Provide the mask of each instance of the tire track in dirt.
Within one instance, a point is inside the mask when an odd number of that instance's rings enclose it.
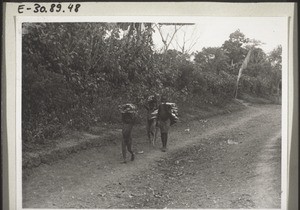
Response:
[[[276,208],[280,207],[281,203],[281,193],[280,186],[278,186],[278,183],[281,183],[280,176],[275,174],[281,174],[281,135],[280,131],[275,133],[273,137],[269,139],[258,158],[259,161],[256,167],[256,174],[260,174],[260,176],[256,176],[256,178],[253,183],[253,186],[261,186],[258,188],[256,188],[257,193],[253,199],[257,206],[261,208],[266,207],[272,208]]]

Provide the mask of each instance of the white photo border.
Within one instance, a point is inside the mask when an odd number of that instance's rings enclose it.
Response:
[[[137,17],[125,16],[71,16],[64,17],[58,16],[25,16],[16,18],[16,50],[17,54],[16,67],[17,74],[16,75],[16,106],[17,110],[16,115],[16,141],[16,170],[17,190],[16,188],[17,196],[17,209],[23,209],[22,206],[22,135],[21,118],[22,82],[22,23],[35,22],[35,23],[44,22],[52,23],[83,22],[148,22],[189,23],[195,23],[200,20],[207,19],[207,21],[220,17],[176,17],[178,16],[168,17],[165,16],[161,17],[141,16]],[[289,71],[288,66],[288,17],[275,17],[280,21],[285,22],[283,31],[286,31],[286,35],[283,39],[282,52],[282,106],[281,117],[282,121],[281,144],[282,151],[281,164],[281,188],[282,192],[281,197],[281,209],[287,209],[287,176],[288,178],[287,170],[288,160],[287,156],[288,140],[288,96],[288,75]],[[260,18],[275,18],[273,17],[221,17],[223,18],[255,19]]]
[[[282,113],[287,112],[286,116],[282,116],[282,142],[285,135],[286,137],[286,146],[282,147],[282,157],[287,158],[283,161],[288,164],[282,167],[282,180],[285,177],[288,183],[290,183],[288,171],[291,157],[289,152],[291,148],[292,134],[292,130],[298,128],[292,122],[294,107],[296,99],[293,98],[296,86],[294,78],[295,74],[295,59],[294,33],[293,29],[296,16],[294,16],[295,3],[282,3],[278,4],[274,3],[244,3],[240,4],[236,3],[186,2],[171,2],[143,3],[99,2],[84,2],[82,12],[73,16],[57,14],[54,18],[60,17],[64,20],[70,18],[79,17],[83,18],[88,16],[95,18],[95,14],[101,14],[109,19],[110,23],[116,16],[141,17],[145,14],[147,17],[156,18],[152,15],[169,18],[176,16],[184,17],[188,14],[194,17],[236,17],[240,18],[259,17],[284,17],[289,18],[287,28],[287,47],[283,47],[282,57],[283,61],[282,68],[288,70],[287,74],[282,75],[282,79],[287,85],[282,84],[282,103],[286,100],[287,106],[282,106]],[[34,4],[28,2],[29,3],[5,3],[4,8],[5,23],[3,24],[5,29],[4,34],[4,63],[5,86],[2,90],[6,92],[2,98],[5,102],[5,121],[6,129],[2,135],[5,137],[3,147],[7,150],[8,156],[4,158],[4,168],[8,171],[2,175],[7,179],[7,188],[8,192],[4,192],[5,205],[9,210],[22,209],[22,192],[17,191],[23,187],[19,182],[22,182],[22,174],[18,173],[22,168],[22,162],[21,147],[16,146],[21,142],[21,106],[20,102],[21,98],[22,73],[17,71],[21,69],[20,57],[21,43],[21,39],[18,35],[23,28],[18,24],[28,21],[31,17],[24,14],[17,14],[17,8],[19,4]],[[282,199],[282,204],[281,209],[286,209],[288,200],[288,186],[284,185],[282,197],[286,198],[285,203]],[[36,17],[43,19],[50,16],[46,15],[36,14]],[[54,2],[46,2],[42,4],[50,4]],[[144,8],[144,10],[139,9]]]

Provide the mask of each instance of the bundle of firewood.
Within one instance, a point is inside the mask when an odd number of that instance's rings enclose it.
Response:
[[[177,103],[173,103],[167,102],[166,105],[168,105],[170,107],[170,111],[171,117],[170,116],[171,124],[172,125],[178,122],[179,121],[178,112],[178,108],[176,104]]]

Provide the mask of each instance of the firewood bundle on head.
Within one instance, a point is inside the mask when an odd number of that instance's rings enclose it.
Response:
[[[157,101],[157,97],[154,95],[150,95],[147,100],[149,104],[150,103],[156,103]]]
[[[129,103],[121,105],[120,104],[119,109],[120,113],[121,111],[122,117],[122,121],[127,124],[131,123],[135,123],[134,122],[136,118],[138,113],[137,107],[133,104]]]

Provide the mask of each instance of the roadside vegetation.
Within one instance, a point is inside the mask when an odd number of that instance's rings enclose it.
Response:
[[[260,42],[247,37],[239,30],[234,31],[224,42],[221,47],[210,47],[201,49],[191,54],[190,49],[184,45],[179,46],[178,50],[170,49],[170,41],[161,35],[165,45],[163,49],[159,51],[155,50],[152,36],[155,30],[159,30],[169,24],[139,23],[23,23],[22,48],[22,126],[23,149],[29,148],[35,145],[48,143],[53,139],[60,137],[67,131],[74,130],[87,131],[92,127],[105,123],[112,124],[120,123],[120,116],[117,106],[123,103],[135,103],[139,108],[139,123],[144,123],[144,114],[143,105],[150,94],[167,94],[170,101],[177,103],[182,117],[190,110],[203,109],[210,106],[217,108],[224,107],[234,99],[238,72],[251,46],[256,46],[251,54],[250,60],[239,81],[238,97],[261,98],[275,103],[279,102],[281,79],[281,57],[282,49],[280,45],[270,53],[266,54],[260,47]],[[181,28],[183,24],[174,24],[174,35]],[[194,41],[201,42],[201,38]]]

